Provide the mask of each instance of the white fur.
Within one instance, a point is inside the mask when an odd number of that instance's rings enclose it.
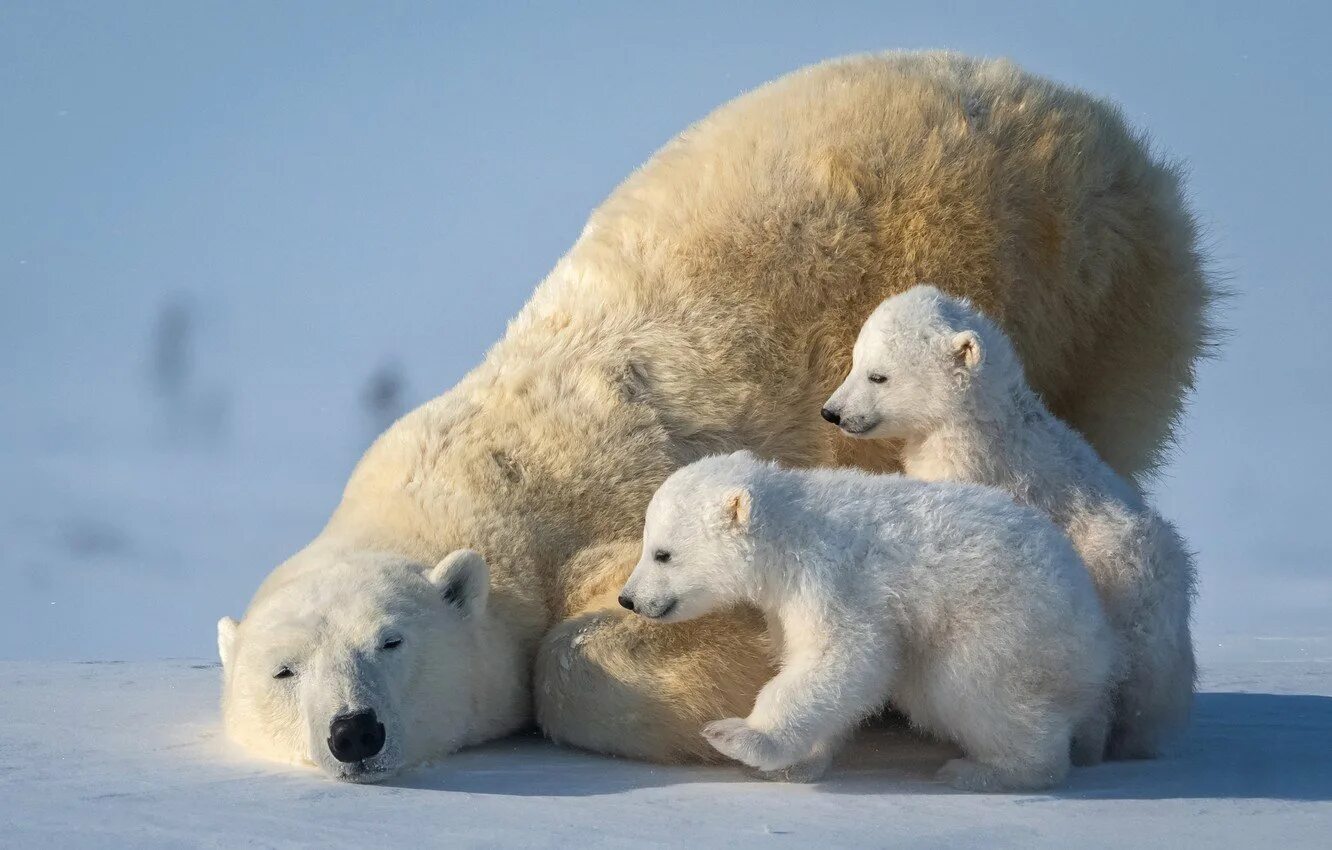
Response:
[[[1110,468],[1080,434],[1054,416],[1027,383],[1020,360],[1005,332],[971,305],[929,286],[919,286],[882,303],[865,322],[854,348],[851,373],[826,405],[849,435],[904,439],[903,463],[906,474],[923,479],[967,481],[1003,487],[1024,503],[1046,512],[1068,533],[1087,566],[1126,649],[1109,752],[1113,757],[1151,757],[1186,722],[1192,698],[1195,670],[1189,623],[1194,581],[1192,557],[1174,527],[1150,509],[1138,491]],[[887,378],[882,384],[870,381],[871,374]]]
[[[608,197],[485,359],[451,390],[401,419],[366,452],[321,534],[267,580],[239,630],[229,678],[257,689],[254,702],[228,695],[228,728],[269,756],[308,759],[310,732],[288,733],[295,710],[270,706],[260,635],[298,611],[314,625],[355,602],[362,623],[393,619],[370,601],[396,598],[386,584],[402,574],[418,589],[420,575],[452,550],[467,547],[484,554],[492,583],[478,635],[454,628],[430,670],[461,680],[422,682],[412,709],[440,723],[429,744],[404,750],[432,755],[463,740],[504,733],[534,714],[547,736],[585,749],[668,762],[715,758],[697,731],[704,720],[743,712],[772,673],[761,619],[747,611],[660,630],[615,606],[615,596],[636,559],[644,509],[657,486],[676,468],[706,454],[752,447],[793,466],[840,465],[890,472],[899,468],[895,446],[847,439],[814,418],[818,406],[842,377],[855,332],[874,306],[927,276],[1010,319],[1032,380],[1117,468],[1132,474],[1148,469],[1166,444],[1207,334],[1211,287],[1201,271],[1196,236],[1176,171],[1155,159],[1111,104],[1022,71],[1013,64],[939,52],[850,57],[800,70],[736,98],[667,144]]]
[[[336,552],[328,548],[305,555],[318,561],[318,570],[302,569],[301,555],[283,568],[291,571],[264,585],[240,624],[228,617],[218,622],[219,651],[224,667],[223,716],[229,735],[256,754],[283,761],[313,764],[332,777],[357,782],[377,781],[407,765],[416,764],[511,730],[528,717],[518,654],[491,623],[487,606],[488,572],[483,558],[471,550],[458,550],[431,567],[386,554]],[[385,726],[384,748],[368,759],[341,763],[331,752],[330,727],[336,717],[368,710]],[[283,669],[292,675],[274,678]]]
[[[655,494],[647,512],[643,554],[622,593],[639,614],[665,623],[687,620],[735,603],[748,602],[762,609],[782,643],[781,672],[763,687],[748,717],[711,722],[702,733],[719,752],[766,772],[802,778],[816,777],[857,722],[891,699],[920,727],[960,744],[967,757],[947,764],[941,775],[956,787],[972,790],[1035,789],[1059,783],[1068,770],[1074,737],[1079,755],[1104,746],[1107,685],[1116,646],[1087,573],[1063,534],[1045,517],[986,487],[935,483],[848,470],[793,470],[740,453],[699,461],[673,474]]]

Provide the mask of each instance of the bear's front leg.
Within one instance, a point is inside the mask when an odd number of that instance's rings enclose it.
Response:
[[[745,710],[772,670],[763,623],[755,612],[730,611],[679,624],[657,625],[618,608],[580,614],[557,625],[542,643],[536,661],[536,712],[543,731],[555,741],[590,750],[660,762],[718,761],[719,756],[698,733],[707,720]]]
[[[761,616],[755,610],[742,607],[679,624],[660,625],[630,614],[614,601],[642,551],[639,540],[588,547],[569,562],[558,588],[557,622],[539,646],[534,668],[536,713],[541,728],[551,739],[589,750],[661,762],[720,761],[720,756],[698,733],[707,720],[747,711],[763,682],[773,676],[772,653]]]
[[[825,770],[835,743],[848,734],[855,724],[885,702],[897,660],[895,648],[886,636],[857,624],[849,628],[821,622],[784,622],[785,655],[781,672],[762,688],[748,719],[732,718],[711,723],[704,729],[703,736],[716,750],[761,771],[770,772],[802,766],[801,774],[812,768],[820,772],[820,757]]]

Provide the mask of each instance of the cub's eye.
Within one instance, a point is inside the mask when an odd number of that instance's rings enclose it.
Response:
[[[403,639],[399,637],[395,637],[387,640],[380,647],[385,650],[392,650],[397,648],[402,645]]]
[[[669,562],[671,558],[671,553],[664,550],[656,550],[653,557],[656,562],[663,563]]]
[[[273,678],[276,679],[287,679],[293,677],[296,673],[288,667],[284,666],[274,673]]]
[[[871,373],[868,375],[868,379],[871,383],[882,384],[886,382],[887,378],[886,376],[878,373]]]

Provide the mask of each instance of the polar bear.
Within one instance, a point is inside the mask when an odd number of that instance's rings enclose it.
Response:
[[[508,626],[495,620],[487,606],[489,579],[485,560],[472,550],[457,550],[430,567],[390,553],[318,551],[318,582],[303,581],[296,575],[306,564],[294,562],[263,585],[245,617],[264,626],[242,631],[229,616],[218,622],[218,641],[226,692],[223,719],[232,737],[257,754],[285,761],[315,765],[332,777],[354,782],[373,782],[442,753],[505,734],[529,715],[527,691],[519,685],[521,660],[510,643]],[[470,709],[475,700],[493,708],[484,716],[475,716]]]
[[[1064,534],[1038,511],[1020,506],[999,489],[834,469],[790,470],[740,452],[697,461],[670,476],[648,504],[641,557],[619,597],[620,605],[658,623],[679,623],[744,602],[760,609],[782,642],[780,672],[762,688],[748,717],[716,720],[702,734],[720,752],[767,773],[797,767],[798,778],[815,778],[856,724],[892,698],[916,726],[961,745],[966,757],[948,762],[940,775],[963,790],[1030,790],[1050,787],[1065,778],[1076,739],[1079,760],[1098,761],[1106,737],[1108,681],[1118,648],[1086,570]]]
[[[822,415],[852,437],[902,439],[904,472],[919,479],[967,481],[1000,487],[1052,517],[1068,534],[1087,565],[1126,648],[1108,754],[1117,758],[1146,758],[1158,754],[1163,743],[1187,722],[1196,674],[1189,622],[1196,575],[1191,554],[1175,528],[1152,510],[1135,487],[1111,469],[1082,436],[1055,417],[1027,383],[1019,357],[1005,333],[969,303],[924,284],[886,300],[867,318],[854,347],[850,374],[825,405]]]
[[[852,440],[821,423],[818,407],[844,375],[856,329],[877,303],[927,277],[999,317],[1016,340],[1035,386],[1125,475],[1147,471],[1165,447],[1207,337],[1208,284],[1175,169],[1153,158],[1111,105],[1002,63],[938,52],[861,56],[810,67],[747,93],[697,124],[667,145],[611,194],[482,363],[449,392],[400,419],[365,452],[326,528],[273,577],[315,614],[346,604],[328,578],[345,558],[374,574],[382,565],[361,553],[383,553],[424,570],[460,547],[482,552],[490,572],[488,615],[494,644],[454,646],[491,684],[446,721],[494,735],[536,719],[551,738],[588,749],[662,761],[717,759],[697,731],[706,720],[743,713],[772,671],[762,618],[750,610],[656,630],[619,608],[614,598],[637,559],[644,510],[654,490],[675,468],[704,455],[750,447],[791,466],[854,465],[880,472],[900,467],[894,445]],[[232,684],[223,694],[230,730],[249,724],[247,739],[298,758],[302,744],[277,725],[234,708]],[[238,645],[258,644],[275,633],[276,608],[255,606],[236,627]],[[261,653],[237,652],[228,681],[273,681],[246,669]]]

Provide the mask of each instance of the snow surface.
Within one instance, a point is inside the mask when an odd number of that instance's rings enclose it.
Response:
[[[10,847],[322,846],[575,847],[659,846],[808,847],[1084,847],[1137,846],[1206,847],[1326,847],[1332,834],[1332,654],[1326,644],[1302,647],[1303,661],[1235,661],[1208,666],[1191,733],[1174,756],[1154,761],[1112,763],[1074,771],[1065,788],[1039,795],[967,795],[933,782],[930,775],[950,754],[949,748],[917,739],[901,729],[877,728],[862,733],[825,781],[811,786],[754,781],[739,768],[661,767],[561,749],[535,736],[518,737],[469,750],[376,787],[339,784],[308,769],[255,763],[234,750],[221,736],[216,709],[220,678],[215,663],[185,660],[73,663],[2,662],[0,670],[0,844]]]

